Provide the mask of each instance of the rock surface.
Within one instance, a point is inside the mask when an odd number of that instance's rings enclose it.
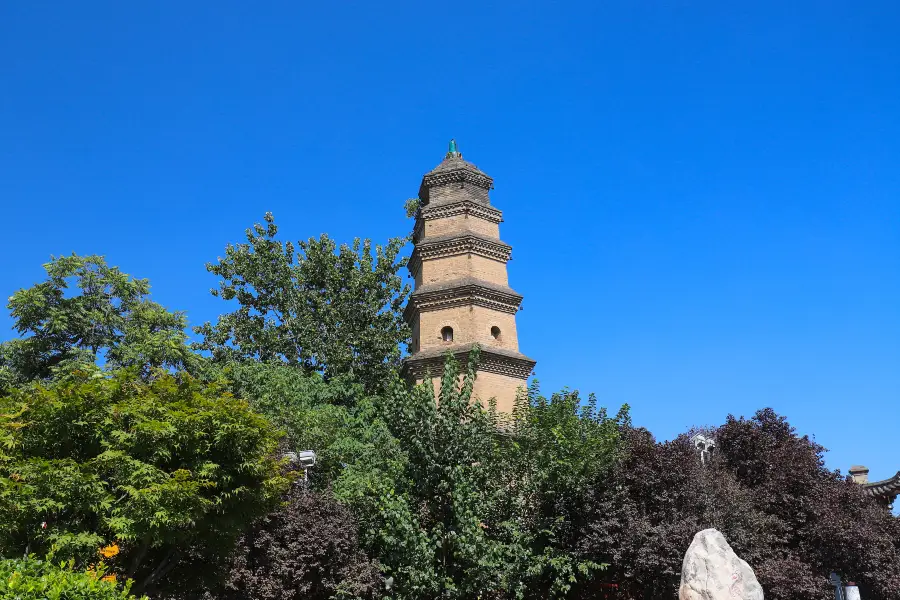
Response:
[[[683,562],[679,600],[764,600],[763,591],[751,567],[736,555],[722,534],[717,529],[706,529],[696,534],[686,554]]]

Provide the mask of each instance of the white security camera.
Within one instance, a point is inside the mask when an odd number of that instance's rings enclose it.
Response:
[[[311,450],[300,451],[297,455],[299,466],[304,469],[312,467],[316,464],[317,457],[315,452]]]
[[[305,450],[305,451],[285,453],[284,458],[286,458],[290,463],[295,464],[301,468],[306,469],[313,467],[316,462],[316,455],[314,451],[310,450]]]

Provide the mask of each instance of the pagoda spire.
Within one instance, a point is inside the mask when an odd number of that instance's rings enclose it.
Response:
[[[449,143],[449,147],[447,155],[446,154],[447,158],[462,158],[462,156],[458,149],[457,143],[456,143],[455,139],[451,139]]]

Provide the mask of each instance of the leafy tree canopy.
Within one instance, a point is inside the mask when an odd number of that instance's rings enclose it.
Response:
[[[390,453],[359,453],[349,459],[333,485],[336,496],[352,507],[360,522],[363,545],[384,565],[393,598],[533,598],[564,597],[574,585],[589,579],[603,566],[578,555],[573,545],[569,510],[562,496],[575,498],[609,466],[617,446],[617,424],[601,412],[578,409],[577,395],[561,394],[547,400],[540,397],[536,388],[520,403],[516,423],[511,426],[472,397],[477,354],[472,356],[462,379],[453,358],[448,359],[437,399],[430,383],[410,389],[398,381],[376,400],[359,426],[387,427],[395,440]],[[562,488],[572,484],[572,494]]]
[[[162,372],[147,382],[136,377],[133,369],[102,377],[76,374],[66,381],[14,390],[0,401],[0,548],[6,557],[34,553],[90,562],[98,547],[115,540],[123,547],[114,564],[125,575],[137,579],[139,590],[151,589],[176,563],[186,549],[227,549],[238,534],[255,518],[271,509],[288,482],[279,472],[273,456],[280,434],[269,422],[216,385],[205,385],[187,376],[176,377]]]
[[[542,395],[535,380],[527,393],[517,399],[508,436],[502,448],[502,460],[495,463],[500,470],[493,478],[506,480],[506,494],[500,496],[507,502],[504,508],[529,536],[529,550],[535,557],[527,569],[529,597],[592,597],[590,585],[608,565],[584,554],[580,548],[586,507],[594,489],[603,486],[621,447],[620,429],[630,423],[629,408],[626,404],[611,418],[603,407],[598,409],[593,394],[584,403],[577,391],[564,390],[547,398]]]
[[[438,399],[428,384],[412,389],[396,379],[380,394],[368,395],[359,385],[337,378],[327,381],[316,373],[308,374],[284,364],[247,363],[228,364],[221,371],[236,395],[244,397],[286,430],[291,449],[315,449],[319,462],[310,472],[312,485],[351,508],[359,526],[361,547],[383,567],[388,597],[403,599],[493,597],[524,598],[569,597],[598,574],[601,565],[580,555],[576,541],[585,495],[603,480],[619,448],[618,427],[628,419],[626,409],[614,420],[595,408],[591,399],[583,408],[577,394],[567,392],[544,399],[535,385],[521,400],[511,423],[473,401],[471,386],[475,376],[471,363],[461,386],[443,385]],[[443,381],[458,381],[458,368],[451,360]]]
[[[226,246],[225,257],[207,265],[207,270],[220,278],[219,287],[211,293],[227,301],[236,300],[239,308],[221,316],[215,324],[207,323],[195,329],[204,338],[195,348],[211,352],[214,359],[222,362],[252,360],[267,362],[277,361],[312,372],[320,372],[329,379],[339,375],[350,376],[370,390],[377,389],[400,364],[402,344],[409,342],[410,331],[400,315],[409,290],[398,273],[407,262],[398,255],[406,240],[396,237],[383,246],[356,239],[352,245],[338,245],[325,235],[294,243],[277,240],[278,229],[271,213],[266,213],[265,225],[257,224],[246,232],[247,243]]]
[[[80,368],[101,360],[111,367],[136,366],[143,372],[155,367],[186,367],[196,359],[186,344],[186,320],[183,313],[171,312],[148,298],[150,286],[148,280],[134,278],[107,264],[102,256],[72,256],[54,257],[44,267],[47,273],[46,281],[14,293],[8,303],[15,328],[22,338],[0,344],[0,391],[32,380],[45,380],[67,369]]]

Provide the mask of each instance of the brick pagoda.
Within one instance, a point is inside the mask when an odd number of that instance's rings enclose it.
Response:
[[[405,311],[405,317],[412,329],[411,355],[405,360],[405,370],[409,378],[419,383],[431,376],[440,377],[446,353],[452,352],[463,366],[469,352],[476,343],[481,347],[481,353],[474,393],[483,403],[494,397],[499,411],[511,412],[518,388],[525,386],[536,362],[519,352],[515,317],[523,297],[508,286],[507,267],[512,248],[500,240],[499,227],[503,214],[490,204],[489,191],[493,186],[493,179],[464,159],[452,140],[449,151],[441,163],[423,177],[419,193],[420,205],[413,234],[414,249],[408,266],[416,285]]]

